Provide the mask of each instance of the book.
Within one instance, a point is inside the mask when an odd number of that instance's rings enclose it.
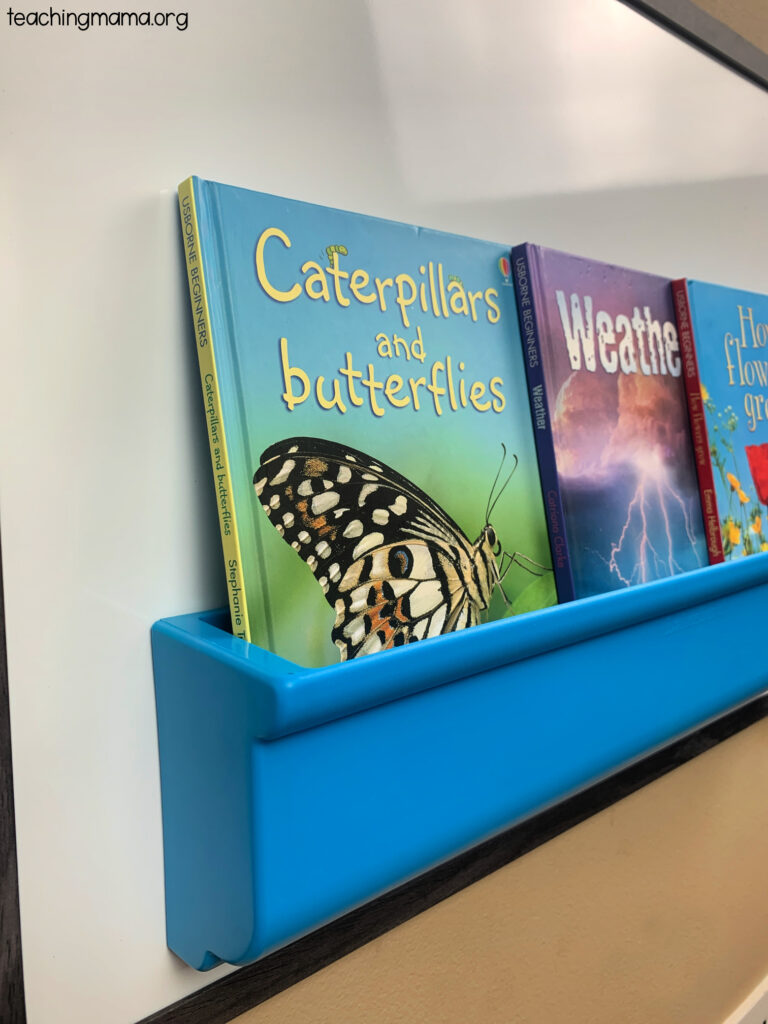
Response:
[[[768,331],[768,296],[699,281],[680,279],[673,283],[688,400],[711,563],[719,562],[768,551]]]
[[[550,527],[556,581],[560,601],[612,591],[698,568],[708,562],[670,280],[525,243],[511,252],[537,446]]]
[[[193,178],[179,186],[181,221],[234,634],[304,666],[325,665],[555,603],[549,544],[527,396],[507,247]]]

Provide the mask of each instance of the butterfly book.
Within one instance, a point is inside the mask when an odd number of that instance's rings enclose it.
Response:
[[[306,667],[330,664],[556,603],[550,551],[524,373],[508,250],[503,246],[222,185],[194,177],[179,186],[181,221],[234,634]]]
[[[593,595],[677,574],[709,563],[683,379],[683,360],[677,332],[670,280],[527,244],[512,249],[512,260],[533,419],[550,530],[555,575],[560,601]]]
[[[676,280],[673,285],[684,372],[710,558],[713,563],[768,551],[768,296],[690,280]]]

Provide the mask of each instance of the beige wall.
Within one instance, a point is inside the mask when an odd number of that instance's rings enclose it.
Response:
[[[768,5],[765,0],[694,0],[696,5],[725,24],[755,46],[768,53]]]
[[[720,1024],[768,972],[768,726],[764,720],[540,848],[237,1019],[238,1024],[551,1024]]]

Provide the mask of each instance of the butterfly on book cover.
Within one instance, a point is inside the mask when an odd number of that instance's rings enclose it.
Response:
[[[502,469],[497,474],[488,502],[485,525],[474,544],[444,510],[419,487],[381,461],[351,447],[319,438],[295,437],[276,442],[263,452],[253,483],[260,503],[276,530],[312,570],[336,616],[331,635],[342,661],[475,625],[489,605],[495,586],[501,588],[505,573],[514,562],[536,575],[544,568],[519,553],[504,552],[489,519],[493,508],[492,495]],[[496,496],[496,501],[511,477],[511,472]]]

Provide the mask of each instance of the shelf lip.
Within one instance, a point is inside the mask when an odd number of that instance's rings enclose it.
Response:
[[[768,585],[768,552],[737,561],[711,566],[680,575],[493,622],[346,663],[316,668],[301,667],[229,634],[211,623],[215,613],[190,614],[161,620],[152,628],[170,635],[183,634],[186,642],[251,679],[259,711],[253,724],[255,738],[275,739],[485,672],[716,601],[733,593]]]

